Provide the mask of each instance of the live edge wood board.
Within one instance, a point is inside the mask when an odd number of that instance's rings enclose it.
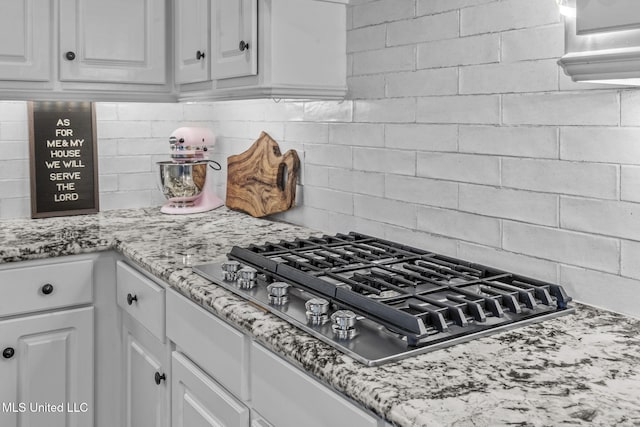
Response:
[[[226,203],[228,208],[245,212],[254,217],[260,217],[288,210],[295,205],[297,178],[301,163],[295,150],[289,150],[282,156],[278,143],[263,131],[260,136],[250,148],[243,153],[228,157],[228,169]]]

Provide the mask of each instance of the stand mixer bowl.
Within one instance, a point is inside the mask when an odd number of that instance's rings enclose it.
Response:
[[[179,208],[186,208],[193,207],[196,201],[201,195],[205,185],[208,165],[208,161],[201,161],[186,163],[178,163],[170,161],[157,162],[160,171],[159,178],[159,184],[160,188],[172,207]]]

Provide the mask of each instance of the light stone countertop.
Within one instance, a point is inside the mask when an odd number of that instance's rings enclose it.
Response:
[[[640,426],[640,320],[578,304],[576,314],[557,318],[377,367],[367,367],[270,314],[257,309],[231,293],[192,273],[191,266],[222,257],[234,246],[308,236],[316,231],[288,224],[257,219],[223,208],[208,213],[182,216],[163,215],[156,208],[110,211],[93,215],[40,219],[0,220],[0,263],[20,261],[114,249],[204,307],[222,317],[310,374],[398,426],[488,426],[509,425],[532,426],[586,425],[611,426]]]

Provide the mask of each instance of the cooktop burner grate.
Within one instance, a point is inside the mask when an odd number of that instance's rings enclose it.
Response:
[[[250,246],[246,248],[234,247],[229,256],[242,262],[329,299],[341,308],[350,310],[374,320],[405,337],[409,346],[417,346],[531,318],[567,309],[567,303],[571,300],[560,286],[531,279],[484,266],[463,261],[393,242],[357,233],[350,233]]]

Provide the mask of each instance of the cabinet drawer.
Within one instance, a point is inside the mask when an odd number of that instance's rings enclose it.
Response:
[[[192,360],[218,382],[238,397],[244,400],[248,398],[248,348],[247,339],[243,334],[175,291],[169,289],[167,297],[167,336],[172,341]]]
[[[59,262],[25,267],[4,269],[0,270],[0,317],[76,305],[91,303],[93,298],[93,259],[88,259],[69,262]]]
[[[377,427],[377,419],[359,408],[340,395],[314,380],[307,375],[258,344],[253,343],[251,349],[251,399],[253,403],[253,408],[261,414],[272,424],[279,427],[296,427],[302,424],[306,427],[343,426],[358,427]]]
[[[215,427],[221,426],[232,427],[248,427],[250,415],[249,409],[220,386],[181,353],[176,352],[172,353],[172,425],[174,427],[210,426]]]
[[[121,261],[117,261],[117,302],[120,307],[138,321],[162,342],[165,342],[165,289],[131,267]]]

